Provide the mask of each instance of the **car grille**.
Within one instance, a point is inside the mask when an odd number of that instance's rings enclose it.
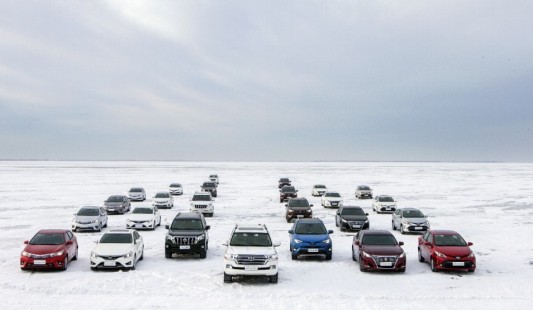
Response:
[[[106,260],[115,260],[123,256],[123,255],[114,256],[112,255],[98,255],[98,257],[99,257]]]
[[[238,255],[236,259],[236,262],[241,265],[262,265],[266,264],[268,258],[264,255]]]
[[[51,254],[44,254],[40,255],[36,254],[30,254],[30,257],[36,259],[44,259],[52,257]]]
[[[388,269],[386,268],[391,268],[391,269],[395,267],[397,259],[397,256],[374,256],[374,259],[378,267],[379,268],[383,268]],[[391,265],[389,266],[384,266],[380,264],[382,263],[391,263]]]
[[[363,221],[352,221],[348,223],[352,226],[359,225],[362,227],[363,226],[365,222]]]
[[[81,224],[90,224],[93,222],[91,221],[79,221],[76,223]]]
[[[141,224],[149,221],[130,221],[137,224]]]
[[[207,205],[194,205],[194,208],[200,209],[204,209],[207,208]]]
[[[174,237],[174,243],[178,244],[179,245],[187,245],[196,244],[197,242],[197,237],[189,237],[177,236],[179,237]]]

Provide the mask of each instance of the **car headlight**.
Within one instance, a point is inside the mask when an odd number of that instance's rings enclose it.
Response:
[[[475,256],[473,252],[469,254],[468,257],[469,258],[475,258]]]
[[[133,256],[133,251],[130,251],[130,252],[122,256],[125,258],[128,258]]]
[[[23,256],[27,257],[31,257],[32,254],[28,252],[24,251],[20,254]]]
[[[309,210],[306,211],[309,213],[311,213],[313,211],[309,209]]]
[[[197,238],[198,241],[204,240],[205,239],[205,235],[203,233],[201,236],[200,234]]]
[[[92,221],[90,222],[92,223],[98,223],[98,220],[94,220]]]
[[[322,242],[328,244],[331,242],[331,239],[325,239],[327,240],[323,240]]]
[[[412,223],[405,221],[403,221],[402,224],[406,226],[408,226],[412,225]]]
[[[228,260],[232,260],[236,259],[238,255],[236,254],[230,254],[226,253],[224,256],[225,259]]]
[[[341,221],[344,223],[348,223],[348,221],[346,220],[341,218]]]
[[[50,257],[62,256],[64,254],[64,250],[60,250],[62,251],[55,252],[50,254]]]
[[[96,253],[92,251],[91,254],[91,258],[97,258],[97,254]]]
[[[365,219],[365,223],[369,223],[369,222],[368,218],[366,221]]]
[[[278,259],[278,255],[274,254],[270,255],[267,255],[267,259],[274,261],[277,261]]]
[[[399,260],[401,258],[404,258],[406,256],[405,253],[405,252],[398,256]]]
[[[291,214],[293,213],[293,210],[288,210],[288,213]]]
[[[446,258],[447,256],[437,251],[434,252],[437,257]]]
[[[302,243],[303,241],[298,239],[294,239],[294,242],[297,243]]]
[[[361,251],[361,253],[364,257],[368,258],[372,258],[373,257],[369,254],[363,251]]]
[[[175,239],[174,238],[172,235],[168,235],[167,233],[166,238],[166,239],[172,242],[174,242]]]

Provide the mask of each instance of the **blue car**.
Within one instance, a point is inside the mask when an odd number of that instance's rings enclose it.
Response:
[[[326,260],[331,260],[332,256],[332,241],[329,234],[333,233],[333,230],[327,230],[322,220],[314,218],[315,219],[304,219],[302,218],[295,221],[291,230],[289,230],[290,238],[290,248],[292,259],[296,260],[299,255],[320,255],[325,256]]]

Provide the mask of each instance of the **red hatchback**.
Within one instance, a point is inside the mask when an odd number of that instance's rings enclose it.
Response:
[[[474,272],[476,268],[476,258],[470,247],[473,243],[465,241],[457,232],[448,230],[429,230],[422,236],[418,238],[418,257],[420,262],[428,262],[433,272],[441,270],[467,270],[470,272]]]
[[[73,233],[69,230],[55,229],[40,230],[30,241],[23,241],[26,245],[21,254],[20,263],[21,270],[38,269],[57,269],[66,270],[69,260],[76,260],[78,255],[78,245],[77,240]]]

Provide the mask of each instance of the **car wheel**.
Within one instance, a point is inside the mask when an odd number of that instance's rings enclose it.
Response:
[[[274,276],[270,276],[269,278],[269,282],[272,283],[278,283],[278,274],[277,272]]]
[[[401,234],[405,234],[403,226],[403,224],[401,224],[399,229]]]
[[[63,262],[63,266],[62,266],[61,270],[66,271],[68,267],[67,268],[68,262],[68,256],[65,256],[65,258]]]
[[[422,257],[420,249],[418,249],[418,258],[419,262],[423,262],[426,260]]]
[[[366,272],[366,271],[363,265],[363,261],[361,257],[359,259],[359,268],[361,272]]]
[[[95,267],[90,267],[90,270],[95,271],[98,269]]]
[[[77,260],[78,258],[78,248],[77,246],[75,254],[72,259],[73,260]]]
[[[139,260],[143,260],[144,258],[144,246],[141,252],[141,255],[139,259]]]
[[[395,227],[394,221],[390,222],[392,223],[392,230],[396,230],[396,225]]]
[[[293,260],[297,260],[298,258],[297,254],[291,254],[291,259]]]
[[[357,261],[357,259],[355,255],[355,252],[352,247],[352,259],[353,261]]]
[[[224,271],[224,283],[231,283],[232,281],[232,276],[227,274]]]
[[[169,258],[168,259],[172,257],[172,252],[170,251],[165,251],[165,258]]]
[[[434,272],[438,272],[436,265],[436,264],[433,258],[432,257],[430,262],[431,270]]]
[[[100,232],[102,231],[102,228],[103,226],[101,222],[98,227],[97,231]]]
[[[130,269],[131,270],[135,270],[136,268],[136,256],[134,256],[132,263],[132,265]]]
[[[339,228],[339,223],[337,219],[336,219],[335,223],[337,228],[338,226]]]
[[[200,257],[201,259],[205,259],[207,254],[208,253],[204,250],[202,251],[200,251]]]
[[[102,226],[105,228],[107,228],[108,224],[106,219],[106,223]]]
[[[326,258],[324,259],[328,260],[331,260],[332,258],[332,254],[326,254]]]
[[[342,226],[341,224],[340,229],[342,232],[346,231],[346,229],[343,224]]]
[[[473,273],[475,270],[476,269],[468,269],[468,272]]]
[[[159,217],[158,225],[156,226],[161,226],[161,217]]]

